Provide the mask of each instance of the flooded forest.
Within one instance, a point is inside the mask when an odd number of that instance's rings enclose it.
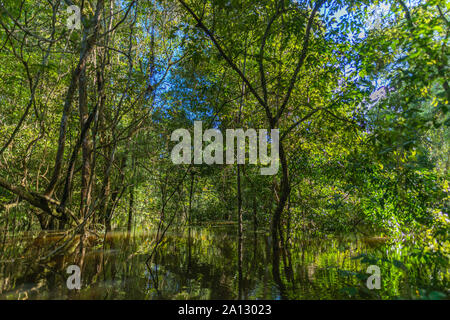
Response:
[[[449,300],[450,218],[449,52],[450,4],[445,0],[386,1],[322,0],[0,0],[0,300],[119,299],[158,300],[277,300],[366,299]]]

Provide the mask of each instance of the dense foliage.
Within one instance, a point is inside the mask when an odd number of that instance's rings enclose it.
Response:
[[[286,265],[286,251],[296,250],[305,236],[345,233],[376,234],[396,246],[409,245],[410,262],[399,265],[400,257],[359,255],[364,262],[385,263],[414,272],[433,263],[441,271],[431,286],[435,296],[443,293],[448,283],[450,186],[449,56],[450,6],[446,0],[400,1],[184,0],[119,1],[109,0],[68,0],[62,1],[0,0],[0,224],[7,233],[28,230],[63,230],[68,234],[87,232],[97,233],[114,229],[158,230],[154,246],[158,246],[169,228],[181,225],[195,225],[213,222],[237,222],[240,236],[244,230],[267,230],[271,234],[274,278],[277,283],[287,282],[279,270]],[[176,165],[171,162],[172,132],[182,127],[192,132],[195,120],[223,132],[232,128],[280,129],[280,169],[276,176],[262,176],[259,165]],[[68,29],[69,5],[81,8],[81,29]],[[419,275],[413,281],[418,289],[428,287]]]

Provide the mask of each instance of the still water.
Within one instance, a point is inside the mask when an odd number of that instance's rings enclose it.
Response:
[[[419,298],[425,290],[441,292],[448,281],[448,271],[443,271],[435,266],[418,270],[413,284],[409,273],[400,262],[397,266],[380,261],[381,285],[380,290],[367,288],[367,269],[371,262],[360,258],[366,256],[385,256],[394,255],[406,265],[408,256],[401,254],[404,249],[386,239],[361,237],[356,235],[311,237],[302,239],[289,239],[291,248],[281,254],[280,283],[276,283],[272,274],[271,237],[267,231],[246,231],[242,241],[241,270],[239,270],[238,241],[235,226],[212,226],[193,228],[172,228],[149,260],[155,241],[155,232],[149,231],[129,234],[125,232],[108,233],[105,238],[93,235],[86,236],[80,245],[80,236],[75,236],[59,253],[48,255],[67,240],[57,233],[3,234],[0,240],[0,299],[255,299],[368,299]],[[69,276],[66,269],[71,265],[78,265],[81,269],[81,290],[68,290],[66,282]]]

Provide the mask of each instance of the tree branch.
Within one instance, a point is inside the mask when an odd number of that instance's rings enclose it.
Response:
[[[199,28],[202,29],[215,45],[220,54],[226,61],[230,66],[240,77],[244,81],[246,85],[252,93],[259,103],[264,109],[272,127],[275,123],[273,121],[273,117],[270,110],[265,102],[260,96],[249,81],[242,72],[231,59],[224,51],[222,47],[209,29],[205,26],[201,20],[186,3],[184,0],[178,0],[182,5],[190,14],[196,21]]]
[[[317,12],[325,0],[318,0],[315,5],[308,20],[301,53],[295,70],[290,82],[288,90],[281,106],[278,112],[275,117],[274,122],[276,123],[278,122],[288,103],[292,92],[296,82],[298,74],[300,70],[303,65],[308,49],[309,43],[309,39],[314,18]]]

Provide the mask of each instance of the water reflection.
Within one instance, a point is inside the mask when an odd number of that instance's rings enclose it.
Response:
[[[138,233],[132,236],[125,232],[110,233],[103,239],[93,235],[75,236],[62,251],[46,260],[41,258],[62,244],[62,235],[57,233],[24,234],[4,237],[1,249],[0,268],[0,299],[228,299],[344,299],[355,298],[374,299],[399,297],[408,290],[404,278],[388,278],[389,290],[369,291],[358,276],[366,271],[367,265],[352,257],[364,253],[387,250],[388,246],[381,242],[375,246],[370,246],[356,236],[307,239],[293,239],[290,250],[282,250],[280,257],[280,280],[274,281],[272,270],[271,238],[268,233],[247,231],[240,242],[237,236],[235,226],[201,228],[176,228],[167,233],[150,260],[148,260],[155,237],[153,232]],[[82,268],[82,287],[80,291],[66,289],[67,276],[66,268],[74,263]],[[237,255],[239,244],[243,250]]]

